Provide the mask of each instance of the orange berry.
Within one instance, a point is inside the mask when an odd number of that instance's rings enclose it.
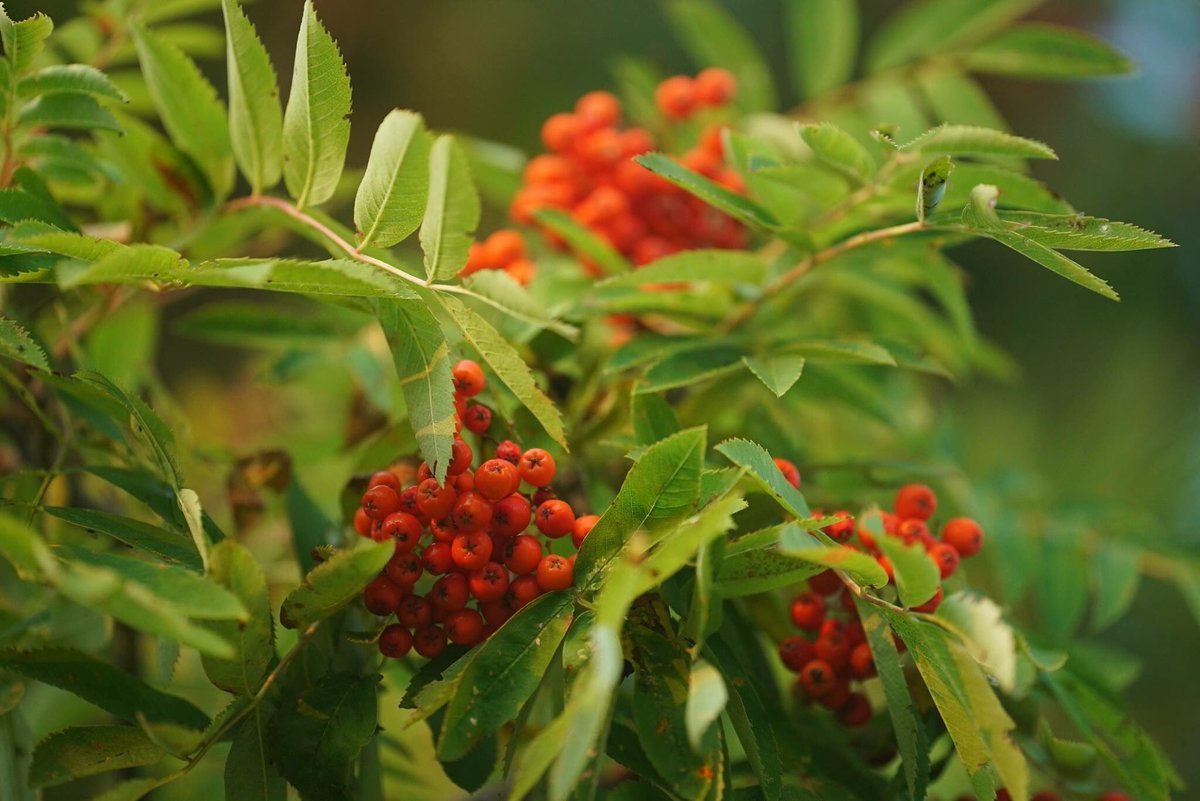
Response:
[[[525,255],[525,245],[523,237],[516,231],[512,229],[500,229],[491,234],[483,244],[484,260],[489,266],[502,268]]]
[[[655,102],[660,112],[665,116],[673,120],[685,118],[691,114],[696,104],[696,89],[691,78],[681,75],[668,78],[659,84],[655,91]]]
[[[694,88],[696,100],[700,105],[711,106],[721,106],[730,102],[736,94],[737,86],[736,79],[729,71],[718,67],[711,67],[701,71],[696,77],[694,83]]]
[[[575,111],[578,116],[597,126],[613,126],[620,120],[621,112],[621,104],[617,97],[608,91],[593,91],[582,96],[576,103]]]
[[[558,113],[549,117],[543,125],[541,132],[541,136],[543,143],[549,150],[557,152],[567,152],[573,147],[585,128],[585,122],[575,115],[564,113]]]

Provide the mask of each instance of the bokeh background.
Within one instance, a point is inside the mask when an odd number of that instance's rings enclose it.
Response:
[[[961,384],[949,400],[951,416],[962,425],[965,463],[972,477],[984,482],[1018,465],[1033,466],[1054,495],[1068,502],[1128,502],[1155,510],[1163,529],[1130,535],[1167,540],[1184,549],[1200,547],[1200,189],[1200,3],[1195,0],[1051,0],[1032,16],[1091,30],[1119,46],[1141,66],[1130,79],[1090,84],[1030,84],[1000,79],[984,81],[1015,131],[1050,143],[1065,157],[1058,163],[1037,163],[1034,172],[1087,213],[1143,223],[1180,243],[1177,250],[1091,255],[1083,261],[1120,290],[1124,302],[1115,304],[1052,277],[999,246],[971,245],[954,254],[970,275],[970,295],[982,332],[1006,349],[1023,371],[1011,385],[978,380]],[[528,150],[535,149],[540,121],[588,90],[612,86],[608,66],[619,53],[646,55],[667,71],[691,68],[656,3],[646,0],[317,0],[317,8],[346,55],[356,93],[350,162],[364,163],[376,121],[394,106],[420,110],[433,128],[461,131]],[[1144,582],[1130,617],[1104,635],[1142,658],[1142,674],[1129,690],[1135,717],[1164,743],[1191,788],[1190,797],[1200,798],[1200,732],[1194,724],[1200,693],[1193,656],[1200,652],[1200,631],[1174,588]],[[301,0],[258,0],[250,11],[286,83]],[[784,52],[778,0],[723,0],[783,73]],[[13,15],[39,7],[64,20],[76,4],[71,0],[9,2]],[[897,2],[862,0],[867,34]]]

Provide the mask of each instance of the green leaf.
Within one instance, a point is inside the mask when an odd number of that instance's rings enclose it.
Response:
[[[126,781],[95,797],[90,801],[139,801],[152,791],[166,782],[166,778],[156,777],[154,778],[134,779]]]
[[[884,587],[888,582],[887,573],[873,557],[854,548],[841,545],[824,544],[810,533],[796,525],[788,525],[781,530],[778,548],[783,555],[806,561],[824,568],[831,568],[841,571],[859,584],[870,587]]]
[[[728,693],[727,710],[730,721],[746,754],[747,761],[753,773],[758,779],[763,798],[767,801],[777,801],[783,797],[782,777],[785,773],[778,743],[775,721],[762,694],[767,687],[745,680],[748,670],[737,652],[717,636],[710,641],[709,649],[724,678]]]
[[[533,297],[527,289],[502,270],[486,270],[477,272],[466,278],[465,285],[472,293],[468,296],[509,316],[535,327],[550,330],[571,341],[578,340],[579,330],[573,326],[555,319],[552,309],[543,301]]]
[[[103,465],[94,465],[86,468],[88,472],[124,491],[144,504],[174,528],[182,532],[188,525],[179,506],[176,490],[168,483],[144,470],[135,470]],[[203,526],[211,541],[219,541],[225,538],[223,533],[207,513],[203,513]]]
[[[966,57],[966,66],[975,71],[1033,79],[1065,80],[1126,74],[1133,71],[1134,65],[1122,54],[1105,42],[1081,31],[1045,24],[1029,23],[1012,27],[972,50]]]
[[[741,365],[742,351],[733,345],[716,345],[702,350],[688,350],[672,354],[661,360],[646,371],[642,379],[636,386],[636,392],[653,393],[700,383],[738,370]]]
[[[927,732],[914,703],[900,661],[898,650],[887,622],[872,605],[856,599],[856,605],[887,702],[887,707],[901,758],[901,767],[909,793],[909,798],[918,801],[925,797],[930,771],[930,745]]]
[[[1068,643],[1086,617],[1089,596],[1088,577],[1089,556],[1077,531],[1065,529],[1047,531],[1040,541],[1038,564],[1035,569],[1038,631],[1044,638],[1043,645],[1060,648]]]
[[[72,507],[45,507],[47,513],[93,533],[102,533],[128,545],[151,554],[170,564],[175,564],[192,571],[199,572],[204,566],[192,543],[178,532],[174,532],[134,519],[103,511]]]
[[[203,75],[192,59],[181,50],[140,25],[134,25],[132,30],[146,84],[168,134],[180,150],[195,160],[205,174],[216,196],[222,199],[232,187],[233,179],[232,151],[226,114],[213,87]]]
[[[392,542],[373,542],[351,550],[341,550],[309,572],[300,586],[288,594],[281,607],[280,618],[285,627],[302,629],[329,616],[358,595],[367,584],[378,575],[394,552]]]
[[[684,430],[648,447],[630,470],[612,503],[593,528],[579,550],[575,572],[577,587],[592,587],[602,580],[623,547],[639,531],[661,527],[678,521],[690,514],[698,496],[701,471],[706,443],[706,429],[701,427]]]
[[[729,495],[712,502],[698,513],[680,522],[657,537],[647,538],[655,544],[652,551],[641,563],[638,571],[645,575],[641,588],[635,588],[639,595],[660,585],[692,561],[703,547],[720,538],[734,528],[733,516],[746,507],[746,502],[738,495]]]
[[[737,105],[749,111],[772,111],[776,109],[777,99],[770,72],[753,38],[742,28],[733,15],[711,0],[669,0],[666,5],[667,15],[676,35],[696,63],[702,66],[718,66],[729,70],[738,81]]]
[[[635,161],[651,171],[702,200],[709,205],[750,227],[760,230],[777,227],[780,223],[767,209],[749,198],[742,196],[687,168],[665,154],[656,152],[634,157]]]
[[[767,265],[758,254],[743,251],[711,249],[698,249],[684,251],[659,259],[633,272],[624,273],[601,282],[597,288],[618,287],[634,287],[657,283],[694,282],[710,282],[726,284],[761,284],[766,277]]]
[[[462,332],[464,337],[480,354],[498,378],[535,417],[550,437],[566,449],[567,443],[560,413],[551,400],[537,384],[529,367],[509,342],[489,323],[456,297],[443,294],[438,299]]]
[[[917,219],[923,222],[927,215],[935,211],[944,198],[947,184],[954,170],[954,163],[949,156],[943,156],[926,166],[922,172],[918,189],[917,202]]]
[[[1006,156],[1033,159],[1058,159],[1055,151],[1043,143],[996,130],[975,126],[943,124],[928,131],[900,148],[904,152],[918,151],[924,154],[945,154],[957,156]]]
[[[322,316],[303,312],[309,310],[280,304],[248,303],[240,301],[226,301],[205,304],[175,317],[172,329],[175,334],[192,339],[234,347],[253,348],[280,346],[301,346],[316,347],[353,332],[339,319],[331,315]]]
[[[636,441],[641,445],[651,445],[680,431],[681,427],[675,412],[662,395],[633,392],[631,396],[630,416]]]
[[[369,265],[351,259],[334,259],[319,261],[303,261],[283,259],[220,259],[204,263],[174,278],[184,285],[199,286],[253,288],[314,295],[333,296],[415,299],[416,295],[408,287],[408,283]]]
[[[14,75],[19,75],[30,67],[43,49],[44,43],[53,30],[53,23],[50,17],[40,11],[28,18],[13,22],[0,4],[0,39],[3,43],[5,55]]]
[[[783,397],[795,384],[801,376],[806,360],[802,355],[782,353],[763,356],[746,356],[741,359],[746,367],[777,397]]]
[[[0,190],[0,221],[13,225],[31,220],[68,228],[74,227],[61,208],[56,202],[41,197],[21,189],[11,188]]]
[[[298,207],[322,203],[332,196],[342,172],[349,138],[351,101],[350,81],[338,47],[316,16],[311,0],[306,0],[297,43],[291,87],[283,122],[283,171],[288,192],[295,199]]]
[[[357,676],[346,673],[331,673],[297,697],[287,699],[270,721],[266,746],[272,762],[287,781],[298,789],[303,797],[328,801],[352,801],[354,795],[351,786],[354,762],[361,750],[374,735],[377,724],[376,676]]]
[[[322,546],[334,544],[340,540],[341,529],[338,523],[330,519],[316,503],[297,476],[293,475],[284,493],[284,501],[291,530],[293,546],[297,560],[302,570],[306,572],[315,566],[314,549]]]
[[[36,580],[45,576],[56,577],[59,571],[58,565],[49,548],[38,533],[28,525],[4,514],[0,514],[0,554],[16,568],[19,576],[27,580]]]
[[[919,606],[928,601],[934,596],[941,584],[940,573],[938,568],[920,543],[907,544],[898,538],[885,535],[881,526],[876,538],[878,544],[892,564],[897,588],[901,603],[908,608]]]
[[[826,566],[815,561],[785,554],[775,549],[784,525],[768,530],[771,536],[771,544],[737,552],[728,551],[721,563],[716,578],[716,587],[722,597],[733,598],[766,592],[783,587],[793,586],[825,570]]]
[[[250,551],[236,541],[226,539],[211,550],[208,569],[211,579],[239,600],[247,613],[244,621],[209,624],[212,630],[233,645],[235,654],[230,660],[205,656],[202,661],[205,672],[211,682],[221,689],[240,695],[250,695],[257,692],[275,654],[274,641],[274,624],[265,574]]]
[[[52,734],[40,743],[34,752],[29,774],[29,784],[36,788],[58,785],[76,779],[112,771],[154,765],[167,754],[161,747],[150,740],[142,730],[127,726],[82,726],[69,728]]]
[[[1016,232],[1046,247],[1067,250],[1094,251],[1128,251],[1174,247],[1175,243],[1155,233],[1130,224],[1076,214],[1068,215],[1046,214],[1034,212],[998,211],[997,216]]]
[[[173,724],[195,730],[202,730],[210,724],[207,716],[185,699],[159,691],[131,674],[126,673],[107,663],[77,651],[60,648],[24,651],[11,650],[0,651],[0,667],[30,679],[63,689],[115,716],[134,723],[140,716],[151,723]]]
[[[366,170],[356,196],[354,208],[354,220],[360,234],[360,247],[391,247],[406,238],[421,225],[426,209],[426,199],[430,190],[431,140],[420,114],[396,109],[390,112],[376,132]],[[463,186],[454,186],[455,192],[441,182],[453,176],[444,173],[434,178],[444,195],[437,199],[444,204],[452,200],[464,202]],[[455,177],[463,166],[452,157],[449,165],[455,168]],[[460,175],[467,178],[467,193],[473,192],[469,185],[469,178],[465,172]]]
[[[1119,541],[1104,541],[1094,552],[1091,559],[1091,566],[1095,603],[1091,625],[1092,631],[1099,631],[1113,624],[1123,617],[1135,599],[1141,579],[1141,550],[1135,547]]]
[[[810,514],[807,504],[802,494],[786,480],[768,452],[758,444],[744,439],[730,439],[719,444],[715,449],[739,467],[744,468],[752,479],[787,512],[800,518],[808,518]]]
[[[58,129],[105,130],[121,132],[121,126],[111,112],[88,94],[72,92],[63,92],[42,95],[24,107],[19,116],[19,121],[24,125]]]
[[[1002,244],[1066,278],[1111,300],[1119,300],[1119,296],[1108,283],[1097,277],[1080,264],[1029,238],[1006,228],[994,209],[998,191],[995,186],[979,185],[972,191],[971,202],[963,211],[963,221],[969,228]]]
[[[832,123],[799,125],[800,136],[819,160],[855,182],[862,183],[869,181],[876,171],[876,161],[862,144],[848,133]]]
[[[151,278],[157,281],[172,281],[185,274],[186,263],[178,253],[166,247],[146,244],[118,247],[104,255],[92,265],[74,273],[64,275],[59,279],[60,287],[68,289],[87,284],[129,282]]]
[[[859,37],[859,13],[857,0],[787,0],[784,8],[787,19],[790,62],[795,85],[804,98],[812,98],[846,83],[853,74]]]
[[[572,619],[574,601],[568,594],[550,593],[538,598],[518,612],[476,650],[462,674],[443,721],[438,746],[438,759],[448,761],[462,758],[484,737],[496,733],[502,726],[515,718],[521,706],[537,687],[554,657]]]
[[[83,64],[58,64],[45,67],[19,81],[17,88],[18,96],[29,97],[58,93],[80,93],[127,102],[128,98],[114,85],[107,75],[94,67]]]
[[[977,82],[954,67],[946,66],[945,68],[924,70],[918,77],[919,86],[929,104],[934,122],[970,125],[1002,130],[1007,128],[1005,121],[982,86]]]
[[[26,364],[45,370],[50,370],[48,359],[44,350],[19,324],[6,318],[0,317],[0,354]]]
[[[719,671],[707,662],[700,660],[692,665],[689,676],[687,700],[685,710],[685,721],[688,741],[694,752],[700,753],[705,736],[720,716],[728,700],[728,691]]]
[[[451,135],[441,135],[434,142],[428,154],[428,201],[424,208],[419,237],[424,256],[425,271],[429,281],[448,280],[458,274],[466,263],[472,234],[480,222],[480,200],[472,182],[465,153]]]
[[[283,122],[280,94],[275,71],[268,54],[250,21],[242,9],[239,0],[221,0],[225,23],[229,105],[229,130],[233,153],[241,171],[255,195],[278,184],[282,171],[282,135]]]
[[[449,348],[436,319],[425,304],[418,300],[378,301],[375,307],[377,315],[392,352],[393,359],[407,406],[409,421],[420,447],[422,455],[439,481],[443,480],[450,460],[455,427],[454,390]]]
[[[983,38],[1040,4],[1042,0],[920,0],[904,5],[886,21],[868,47],[867,67],[871,72],[898,66],[926,55],[947,51]]]
[[[576,254],[594,263],[607,275],[619,275],[631,272],[633,268],[625,258],[607,241],[576,221],[567,213],[560,209],[547,207],[537,210],[534,215],[538,224],[560,237]]]
[[[225,762],[224,775],[225,801],[286,801],[287,793],[286,783],[270,760],[268,752],[267,721],[272,710],[265,702],[257,705],[238,726],[234,731],[231,746]]]

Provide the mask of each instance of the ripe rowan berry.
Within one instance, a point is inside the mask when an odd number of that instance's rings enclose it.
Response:
[[[844,586],[840,578],[835,571],[831,569],[827,569],[809,579],[809,585],[812,591],[817,594],[823,596],[832,594],[841,590]]]
[[[840,723],[848,727],[858,727],[868,723],[872,716],[872,710],[869,701],[866,696],[861,693],[852,693],[849,698],[839,711],[837,716]]]
[[[425,569],[432,575],[443,575],[454,566],[451,545],[445,542],[436,542],[426,546],[422,554],[422,563]]]
[[[486,533],[478,531],[459,535],[454,538],[451,548],[452,559],[456,565],[464,570],[471,571],[479,569],[491,559],[493,548],[491,537]]]
[[[491,626],[499,627],[513,615],[513,609],[505,597],[497,600],[481,603],[479,608],[482,615],[487,624]]]
[[[424,525],[428,519],[427,515],[421,510],[418,501],[418,487],[414,485],[404,490],[399,497],[399,511],[404,512],[413,516]]]
[[[482,244],[481,258],[488,267],[504,267],[525,255],[525,241],[518,231],[511,229],[499,229],[488,236]]]
[[[485,461],[475,472],[474,477],[476,490],[485,498],[492,501],[498,501],[516,492],[520,485],[520,472],[514,464],[503,459],[497,458]]]
[[[843,637],[847,637],[847,626],[843,621],[833,618],[825,618],[821,623],[817,631],[818,637],[822,637],[836,635]]]
[[[606,91],[594,91],[583,95],[577,102],[575,106],[575,112],[581,118],[596,126],[611,126],[619,123],[621,112],[621,104],[615,95]]]
[[[913,611],[925,613],[934,613],[944,599],[944,590],[939,586],[935,594],[927,601],[917,606],[912,607]]]
[[[532,158],[527,164],[523,173],[524,184],[569,183],[576,180],[578,169],[571,161],[562,156],[551,154],[542,154]]]
[[[933,541],[926,523],[922,520],[914,518],[906,518],[901,520],[897,526],[897,534],[905,543],[910,544],[923,543]]]
[[[546,536],[553,539],[561,538],[573,530],[576,520],[573,509],[566,502],[559,500],[548,500],[538,506],[535,518],[537,528]]]
[[[370,538],[374,522],[362,507],[358,507],[355,511],[353,524],[356,532],[361,536]]]
[[[504,552],[504,562],[507,568],[515,574],[522,575],[535,573],[543,555],[542,545],[535,536],[522,534],[513,538],[506,546]]]
[[[883,555],[878,555],[876,558],[877,563],[883,568],[887,576],[888,583],[894,583],[895,578],[893,565],[888,557]]]
[[[843,634],[836,632],[819,636],[815,642],[814,646],[818,657],[840,672],[849,666],[850,650],[850,645],[846,638]]]
[[[804,665],[799,674],[800,683],[808,695],[815,699],[820,699],[830,692],[836,682],[835,672],[829,664],[818,658],[810,661]]]
[[[390,580],[399,586],[411,589],[421,577],[423,573],[422,561],[415,553],[397,550],[385,567],[385,573]]]
[[[505,440],[498,445],[496,451],[496,458],[502,459],[515,465],[519,465],[521,459],[522,453],[520,445],[510,440]]]
[[[386,657],[400,659],[407,655],[413,644],[413,635],[404,625],[392,624],[384,628],[379,637],[378,645],[380,653]]]
[[[559,498],[553,488],[549,486],[537,488],[531,499],[533,506],[536,507],[548,501]]]
[[[536,273],[536,266],[531,260],[522,258],[515,260],[505,267],[505,272],[519,284],[526,287],[533,279]]]
[[[954,547],[946,543],[939,543],[930,548],[929,555],[938,566],[940,576],[943,580],[949,578],[956,570],[960,563],[960,555]]]
[[[464,419],[464,426],[470,431],[476,434],[482,434],[487,431],[491,424],[492,416],[492,411],[487,407],[479,404],[475,404],[468,407]]]
[[[850,655],[850,667],[852,675],[858,679],[865,679],[875,675],[876,671],[873,655],[867,642],[855,645]]]
[[[421,512],[428,518],[432,520],[439,520],[447,516],[451,511],[458,495],[452,487],[439,485],[435,479],[429,478],[422,481],[418,486],[417,498],[416,502]]]
[[[586,123],[574,114],[559,113],[553,115],[546,120],[541,130],[541,140],[548,150],[564,153],[570,150],[575,144],[580,135],[585,131]]]
[[[434,583],[429,596],[435,608],[439,608],[447,612],[456,611],[465,607],[469,599],[470,593],[468,579],[462,573],[448,573],[440,578]]]
[[[843,634],[846,637],[852,648],[858,645],[866,642],[866,634],[861,620],[855,619],[848,622],[843,629]],[[853,601],[853,595],[847,591],[843,597],[848,597]]]
[[[374,520],[382,520],[399,509],[399,495],[394,489],[385,485],[378,485],[367,490],[362,499],[362,506],[368,517]]]
[[[481,602],[495,601],[504,597],[510,584],[509,576],[503,565],[493,561],[489,562],[470,574],[469,583],[472,595]]]
[[[371,613],[380,616],[386,616],[394,612],[407,593],[404,588],[395,583],[385,576],[379,576],[371,581],[363,591],[363,600],[366,607]]]
[[[572,530],[572,544],[578,549],[600,518],[598,515],[585,515],[576,518]]]
[[[710,125],[702,133],[699,142],[699,146],[713,155],[720,159],[724,160],[724,136],[725,126],[717,125]]]
[[[696,105],[696,92],[692,79],[686,76],[679,75],[668,78],[660,83],[656,88],[654,94],[656,105],[662,114],[672,120],[681,119],[690,115]]]
[[[470,468],[473,458],[473,453],[468,443],[460,438],[455,438],[452,444],[452,457],[447,469],[447,476],[457,476],[463,473]]]
[[[428,626],[432,620],[432,605],[424,596],[412,595],[402,601],[396,611],[397,620],[404,626],[413,629],[418,629]]]
[[[623,143],[620,134],[612,128],[601,128],[584,134],[577,142],[575,150],[581,160],[592,170],[608,170],[623,157]]]
[[[825,603],[821,596],[806,592],[799,595],[793,600],[790,610],[793,622],[797,627],[807,630],[817,630],[821,625],[825,616]]]
[[[429,529],[435,542],[450,544],[456,536],[461,533],[452,515],[440,520],[430,522]]]
[[[543,590],[547,592],[566,589],[571,586],[573,579],[573,563],[566,558],[555,554],[550,554],[543,557],[539,563],[536,574],[537,585]]]
[[[423,528],[419,520],[408,513],[397,511],[384,518],[380,525],[380,530],[383,536],[394,540],[397,551],[411,551],[418,545],[422,534]]]
[[[1061,801],[1061,796],[1056,792],[1049,790],[1043,790],[1036,793],[1032,796],[1031,801]]]
[[[902,519],[914,518],[924,521],[929,520],[936,511],[937,503],[936,496],[932,489],[924,484],[907,484],[899,490],[895,499],[894,509],[897,516]]]
[[[813,644],[803,636],[793,636],[782,640],[777,648],[782,662],[790,670],[797,673],[802,670],[804,666],[816,656]]]
[[[447,616],[445,627],[446,632],[450,640],[458,644],[469,646],[476,644],[482,640],[484,622],[479,612],[473,609],[462,609],[453,612]]]
[[[446,634],[440,625],[430,625],[415,631],[414,636],[414,648],[419,655],[427,659],[432,659],[439,655],[444,649],[446,644]]]
[[[482,531],[490,524],[493,512],[492,505],[480,494],[474,491],[469,491],[459,495],[456,500],[452,515],[455,524],[460,532],[467,533]]]
[[[847,703],[852,693],[848,677],[839,674],[834,681],[826,694],[817,700],[824,707],[835,711],[839,709]],[[833,666],[836,670],[837,666]]]
[[[540,488],[550,484],[556,473],[556,466],[554,458],[546,451],[540,448],[532,448],[523,453],[518,465],[522,480],[532,486]]]
[[[944,542],[954,548],[962,558],[968,558],[978,553],[982,548],[984,540],[983,530],[975,520],[965,517],[958,517],[950,520],[943,526],[941,537]]]
[[[401,493],[403,488],[399,477],[390,471],[386,470],[382,470],[372,474],[368,480],[367,488],[372,488],[378,486],[388,486],[397,493]]]
[[[855,529],[855,521],[848,511],[838,511],[833,515],[844,519],[823,528],[824,533],[836,541],[841,542],[846,542],[852,537]]]
[[[501,537],[511,537],[525,531],[532,519],[532,508],[528,500],[520,494],[514,493],[493,503],[493,512],[491,530]]]
[[[535,575],[521,575],[511,581],[507,597],[514,610],[519,610],[543,593]]]
[[[622,155],[627,159],[653,151],[656,147],[655,139],[651,133],[642,128],[629,128],[621,132]],[[644,172],[649,172],[639,166]]]
[[[467,398],[476,396],[482,391],[486,383],[484,372],[478,363],[472,360],[466,359],[458,362],[452,369],[453,383],[458,394]]]
[[[789,460],[781,458],[775,458],[774,462],[777,468],[783,473],[784,477],[794,488],[799,489],[801,485],[801,477],[798,468]]]
[[[718,67],[711,67],[703,70],[695,77],[694,84],[696,100],[700,105],[716,107],[725,105],[733,99],[736,93],[737,85],[736,79],[729,71]]]

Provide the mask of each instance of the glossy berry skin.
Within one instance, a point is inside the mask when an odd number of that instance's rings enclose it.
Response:
[[[417,518],[423,525],[427,523],[428,517],[422,512],[418,503],[418,487],[414,485],[404,490],[400,495],[400,504],[399,511],[409,514]]]
[[[457,496],[452,516],[455,525],[460,532],[469,533],[482,531],[490,524],[493,512],[492,505],[480,494],[470,490]]]
[[[511,462],[498,458],[485,461],[474,473],[475,490],[485,498],[492,501],[497,501],[516,492],[520,485],[520,473],[518,468]]]
[[[533,510],[530,503],[524,496],[514,493],[494,503],[491,530],[496,534],[505,538],[514,536],[523,532],[527,529],[532,519]]]
[[[383,629],[379,638],[378,645],[380,653],[388,658],[399,659],[407,655],[413,644],[413,636],[407,627],[397,624],[391,624]]]
[[[934,596],[924,603],[918,606],[912,607],[913,611],[925,613],[933,613],[940,605],[944,597],[944,590],[939,586]]]
[[[795,464],[786,459],[780,458],[775,458],[773,462],[784,476],[785,480],[795,488],[799,489],[801,485],[801,476],[799,471]]]
[[[833,569],[829,569],[809,579],[809,585],[812,591],[817,594],[823,596],[830,595],[841,590],[844,586],[840,578]]]
[[[477,434],[482,434],[487,431],[491,424],[492,418],[492,411],[487,407],[479,404],[475,404],[468,407],[463,418],[463,424],[470,431]]]
[[[929,549],[929,557],[938,565],[940,576],[944,580],[953,575],[960,563],[960,555],[954,547],[945,543],[940,543]]]
[[[402,601],[396,611],[397,620],[404,626],[413,629],[418,629],[428,626],[432,621],[432,605],[424,596],[412,595]]]
[[[490,536],[483,532],[473,532],[456,536],[452,542],[451,553],[454,564],[463,570],[472,571],[477,570],[492,559],[493,544]]]
[[[416,548],[421,537],[423,528],[420,521],[416,517],[404,512],[394,512],[382,520],[380,531],[384,538],[389,538],[394,541],[397,551],[411,551]]]
[[[559,499],[556,493],[551,486],[538,487],[531,499],[533,507],[537,507],[548,501]]]
[[[582,96],[576,103],[575,110],[577,116],[586,121],[587,125],[598,127],[612,126],[619,122],[621,114],[621,105],[618,99],[612,93],[604,91],[593,91]]]
[[[947,521],[942,530],[941,537],[944,542],[954,548],[962,558],[968,558],[974,556],[983,548],[984,534],[982,529],[977,522],[970,518],[958,517]]]
[[[469,582],[466,576],[460,573],[450,573],[441,577],[434,583],[429,596],[435,609],[439,609],[446,612],[452,612],[464,608],[468,603],[470,596]]]
[[[366,586],[363,593],[363,600],[367,610],[376,615],[383,616],[389,615],[396,610],[406,594],[405,589],[384,576],[379,576]]]
[[[804,637],[798,636],[793,636],[785,639],[778,645],[778,651],[782,662],[791,671],[799,673],[807,663],[816,657],[815,649],[812,643]]]
[[[876,670],[872,653],[868,644],[862,643],[854,646],[850,654],[850,667],[852,675],[858,679],[865,679],[875,675]]]
[[[514,614],[513,610],[506,597],[498,600],[480,603],[480,611],[487,625],[498,627],[502,625]]]
[[[368,480],[367,488],[372,488],[378,486],[387,486],[397,493],[401,493],[403,488],[400,479],[395,474],[388,470],[382,470],[372,474]]]
[[[439,655],[444,650],[446,643],[446,634],[440,625],[430,625],[416,631],[414,635],[414,648],[419,655],[427,659],[432,659]]]
[[[455,438],[452,444],[452,455],[451,460],[447,468],[447,477],[458,476],[469,469],[473,460],[473,453],[468,443],[464,440],[460,438]]]
[[[929,520],[935,513],[937,506],[936,496],[932,489],[924,484],[907,484],[899,490],[895,499],[894,510],[897,516],[902,519],[913,518],[923,521]]]
[[[572,543],[577,550],[580,547],[591,530],[600,519],[598,515],[585,515],[576,518],[572,530]]]
[[[510,440],[505,440],[498,445],[496,451],[496,458],[502,459],[510,462],[515,465],[519,465],[521,458],[523,452],[519,444]]]
[[[683,75],[671,77],[661,82],[656,88],[654,95],[656,106],[663,115],[669,119],[675,120],[684,118],[690,115],[696,106],[696,92],[692,79]]]
[[[927,525],[924,521],[914,518],[906,518],[901,520],[897,526],[897,535],[907,544],[925,543],[933,541]]]
[[[800,672],[800,683],[808,695],[815,699],[819,699],[830,693],[836,681],[835,672],[829,664],[820,659],[815,659],[806,663]]]
[[[514,610],[519,610],[542,594],[543,590],[539,584],[535,575],[520,575],[511,581],[507,597]]]
[[[548,118],[543,125],[541,131],[541,140],[548,150],[561,153],[565,153],[571,149],[585,130],[585,122],[574,114],[560,113]]]
[[[436,542],[427,546],[422,553],[422,563],[425,569],[432,575],[442,575],[449,571],[454,565],[451,544],[444,542]]]
[[[848,727],[857,727],[865,725],[871,720],[872,710],[869,702],[865,695],[858,693],[853,693],[839,711],[837,716],[840,723]]]
[[[356,533],[364,537],[370,537],[372,533],[372,529],[375,521],[367,514],[366,510],[361,507],[355,510],[353,523]]]
[[[422,513],[432,520],[439,520],[446,517],[452,510],[458,495],[452,487],[439,485],[435,479],[429,478],[422,481],[418,486],[417,503]]]
[[[424,571],[421,560],[416,554],[409,551],[396,551],[385,567],[385,575],[394,583],[411,591],[411,589],[421,577]]]
[[[823,529],[824,533],[836,541],[841,542],[846,542],[850,540],[854,533],[855,527],[855,521],[848,511],[840,510],[834,515],[844,518],[838,522],[827,526]]]
[[[533,448],[523,452],[518,466],[522,480],[532,486],[541,488],[550,484],[554,479],[556,472],[555,459],[546,451],[539,448]]]
[[[522,575],[532,574],[536,571],[543,556],[542,544],[534,536],[522,534],[515,537],[507,544],[504,553],[504,562],[506,567],[515,574]]]
[[[456,392],[461,396],[469,398],[478,395],[485,387],[486,379],[483,371],[479,364],[472,360],[462,360],[451,369]]]
[[[573,563],[566,558],[555,554],[551,554],[542,558],[538,566],[536,574],[536,580],[539,587],[545,592],[564,590],[572,585],[573,579]]]
[[[399,495],[394,489],[385,485],[378,485],[367,490],[362,499],[362,506],[368,517],[374,520],[382,520],[399,509]]]
[[[716,107],[728,104],[735,97],[737,86],[736,78],[728,71],[718,67],[711,67],[701,71],[695,78],[694,87],[697,102],[701,105]]]
[[[821,597],[811,593],[803,593],[793,600],[790,610],[793,623],[798,627],[805,630],[815,631],[820,627],[825,617],[825,603]]]
[[[510,582],[508,573],[502,565],[496,562],[488,562],[479,569],[471,573],[469,577],[469,584],[472,595],[481,602],[497,601],[505,596]]]
[[[535,517],[537,528],[546,536],[553,539],[560,538],[573,531],[576,520],[573,510],[566,502],[559,500],[548,500],[538,507]]]
[[[467,646],[474,645],[482,640],[484,622],[479,612],[473,609],[462,609],[449,614],[445,623],[445,630],[450,640],[458,644]]]

